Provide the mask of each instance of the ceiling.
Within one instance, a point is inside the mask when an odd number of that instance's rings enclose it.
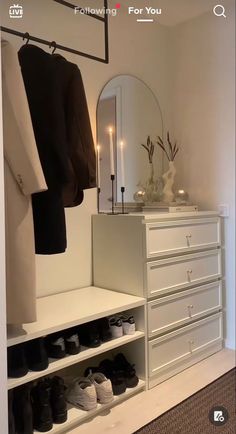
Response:
[[[207,12],[212,11],[214,6],[220,3],[226,7],[231,3],[231,4],[236,0],[152,0],[154,1],[146,0],[121,0],[119,3],[124,7],[134,6],[137,8],[145,8],[145,6],[149,7],[158,8],[162,8],[162,14],[158,16],[158,22],[163,25],[172,26],[176,25],[194,18],[203,14]]]

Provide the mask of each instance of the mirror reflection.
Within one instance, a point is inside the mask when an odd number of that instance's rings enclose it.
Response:
[[[157,99],[153,92],[144,82],[133,76],[127,75],[119,75],[110,80],[103,89],[98,100],[97,113],[97,133],[98,155],[98,181],[101,192],[100,195],[100,210],[107,210],[111,209],[111,174],[115,173],[115,201],[121,203],[121,187],[125,187],[125,202],[134,202],[134,194],[146,184],[151,175],[158,182],[163,172],[163,154],[158,146],[155,145],[158,136],[163,137],[163,122],[160,107]],[[150,153],[151,146],[152,141],[154,148]]]

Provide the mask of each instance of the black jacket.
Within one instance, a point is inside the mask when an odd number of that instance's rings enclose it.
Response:
[[[47,192],[35,194],[32,199],[34,218],[36,253],[43,254],[63,253],[66,248],[66,234],[64,206],[77,206],[83,201],[83,189],[96,187],[96,159],[86,99],[81,75],[77,66],[68,62],[60,56],[49,54],[38,47],[29,44],[23,46],[19,52],[19,59],[28,99],[36,141],[43,170],[48,188]]]

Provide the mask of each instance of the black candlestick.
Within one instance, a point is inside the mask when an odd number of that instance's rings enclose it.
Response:
[[[100,213],[100,197],[101,189],[99,186],[97,189],[97,205],[98,213]]]
[[[111,175],[112,189],[112,214],[116,214],[114,212],[114,201],[115,203],[114,195],[114,191],[115,175],[113,174]]]
[[[121,192],[122,206],[122,214],[125,214],[124,205],[124,199],[125,187],[121,187]]]

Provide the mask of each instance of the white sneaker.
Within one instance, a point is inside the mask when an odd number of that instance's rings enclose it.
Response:
[[[88,378],[81,377],[74,380],[69,386],[66,392],[66,400],[71,404],[76,407],[80,408],[87,411],[95,409],[97,406],[97,396],[95,386]]]
[[[129,315],[124,314],[122,315],[121,316],[122,322],[122,326],[124,335],[130,335],[134,334],[136,329],[135,325],[135,321],[133,315],[127,316]]]
[[[111,381],[109,379],[108,380],[104,374],[97,372],[99,373],[94,373],[89,375],[88,378],[94,385],[96,390],[98,403],[105,404],[112,402],[114,398],[113,394]]]
[[[120,317],[114,316],[109,319],[109,324],[111,332],[113,338],[118,338],[122,336],[123,336],[123,332],[122,321]]]

